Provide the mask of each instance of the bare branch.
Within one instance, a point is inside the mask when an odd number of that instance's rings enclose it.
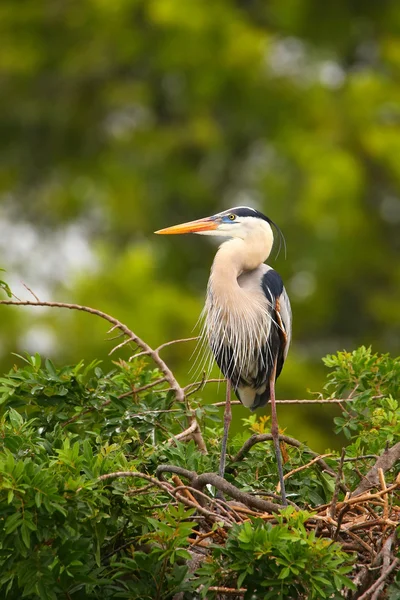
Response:
[[[344,402],[353,402],[357,399],[341,399],[334,398],[330,399],[288,399],[276,400],[276,404],[288,405],[295,404],[312,404],[316,405],[321,404],[340,404]],[[213,406],[225,406],[225,402],[222,401],[220,402],[213,403]],[[239,405],[242,403],[238,400],[231,401],[231,405]],[[224,380],[219,380],[218,379],[205,381],[205,385],[209,382],[226,381]]]
[[[188,437],[192,437],[192,432],[193,434],[196,430],[198,426],[197,421],[193,420],[191,424],[187,429],[176,435],[167,440],[168,444],[184,439]]]
[[[385,451],[378,459],[372,468],[368,472],[367,474],[353,493],[352,496],[360,495],[369,489],[379,486],[379,469],[385,472],[392,468],[396,462],[400,459],[400,441],[391,448]]]

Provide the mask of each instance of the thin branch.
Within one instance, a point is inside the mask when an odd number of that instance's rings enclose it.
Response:
[[[187,342],[197,340],[199,339],[199,336],[194,336],[196,337],[185,338],[173,340],[166,342],[162,344],[156,348],[156,351],[159,352],[166,347],[174,344]]]
[[[357,399],[340,399],[334,398],[332,399],[324,399],[320,400],[312,399],[286,399],[276,400],[276,403],[284,405],[285,404],[312,404],[316,405],[321,404],[339,404],[345,402],[353,402]],[[225,406],[225,402],[222,401],[211,404],[214,406],[220,407],[221,406]],[[230,402],[233,405],[239,405],[242,403],[238,400],[234,400]],[[220,380],[209,380],[212,381],[220,381]],[[208,381],[204,382],[208,384]],[[221,380],[222,382],[226,380]]]
[[[40,302],[40,299],[38,297],[28,285],[22,281],[21,283],[30,294],[34,297],[36,302]]]
[[[115,352],[120,349],[126,345],[133,342],[132,341],[129,337],[128,339],[126,339],[122,342],[110,350],[109,355],[110,356]]]
[[[185,338],[174,340],[169,341],[164,343],[157,347],[154,351],[158,353],[159,352],[166,347],[171,345],[173,344],[191,341],[196,340],[198,339],[198,335],[197,337]],[[148,349],[138,353],[134,355],[129,358],[129,362],[141,356],[150,354],[149,353]]]
[[[289,472],[284,475],[284,480],[288,479],[292,475],[308,468],[320,460],[327,457],[332,456],[332,453],[326,453],[328,454],[319,455],[314,458],[306,464],[296,468]]]
[[[168,444],[184,439],[188,437],[192,437],[192,432],[193,434],[196,430],[198,426],[197,421],[193,420],[193,421],[189,427],[185,430],[178,434],[173,436],[166,441],[167,445]]]
[[[162,383],[166,381],[166,377],[162,377],[145,385],[138,388],[133,388],[130,390],[118,396],[119,400],[120,399],[134,395],[151,388]]]

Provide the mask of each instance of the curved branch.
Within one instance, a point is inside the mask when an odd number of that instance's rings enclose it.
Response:
[[[264,500],[241,491],[233,485],[215,473],[204,473],[198,476],[196,472],[187,470],[183,468],[172,465],[160,465],[156,471],[156,476],[164,481],[163,474],[167,472],[174,473],[189,479],[193,488],[202,491],[207,484],[211,485],[222,492],[239,501],[251,508],[252,507],[265,512],[277,512],[284,506],[268,501]]]
[[[0,305],[27,306],[58,308],[81,311],[97,316],[112,324],[111,330],[118,329],[131,341],[142,348],[143,352],[148,355],[159,368],[164,375],[165,380],[169,383],[171,390],[175,392],[175,397],[178,402],[184,402],[189,412],[190,408],[187,403],[184,390],[179,384],[172,372],[167,365],[161,358],[158,352],[158,349],[154,350],[145,342],[124,324],[117,319],[97,309],[73,303],[49,302],[38,301],[2,300]],[[201,451],[206,453],[207,451],[199,425],[193,433],[193,438]],[[189,418],[190,424],[196,419],[192,414]],[[124,343],[119,345],[120,348]]]

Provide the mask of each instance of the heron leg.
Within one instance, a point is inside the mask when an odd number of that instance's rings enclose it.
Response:
[[[224,429],[222,443],[221,448],[221,452],[219,470],[219,475],[224,478],[226,459],[226,452],[228,436],[230,425],[232,419],[231,404],[231,382],[227,378],[226,399],[224,415]]]
[[[285,486],[283,475],[282,458],[279,440],[279,430],[277,416],[275,397],[276,362],[275,360],[270,379],[270,391],[271,413],[271,432],[274,444],[278,470],[281,491],[282,505],[287,506],[287,502]]]

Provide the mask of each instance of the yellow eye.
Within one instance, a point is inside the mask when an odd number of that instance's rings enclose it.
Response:
[[[229,214],[228,217],[231,221],[234,221],[236,219],[236,215],[234,214]]]

